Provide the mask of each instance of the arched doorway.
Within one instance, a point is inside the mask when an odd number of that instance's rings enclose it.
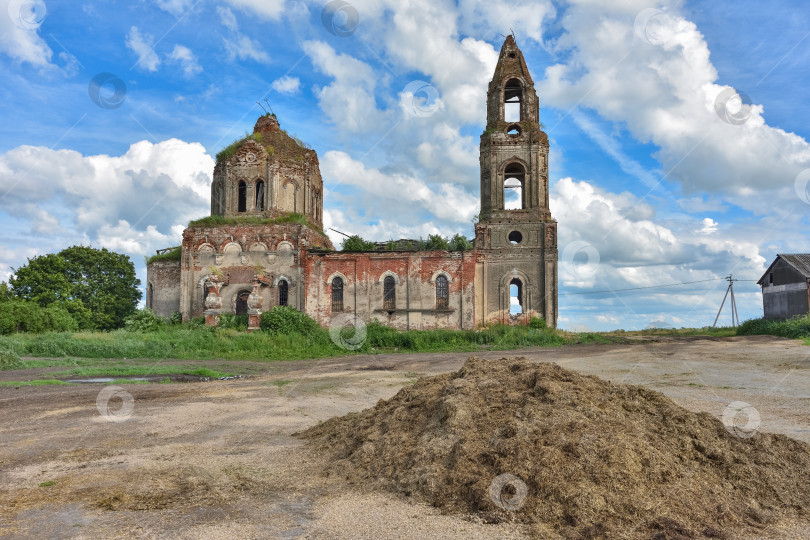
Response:
[[[240,291],[237,296],[236,300],[235,309],[235,315],[246,315],[248,311],[248,299],[250,295],[250,291]]]

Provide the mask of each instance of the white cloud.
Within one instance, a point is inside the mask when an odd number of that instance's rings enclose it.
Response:
[[[352,159],[346,152],[330,151],[321,156],[322,169],[329,191],[330,202],[345,200],[344,211],[351,214],[363,208],[363,222],[395,222],[412,230],[431,231],[427,234],[442,231],[446,236],[460,232],[466,234],[474,215],[478,213],[480,203],[478,197],[463,190],[460,186],[449,182],[433,186],[429,186],[417,178],[403,174],[387,174],[377,169],[369,169],[362,162]],[[335,192],[341,186],[359,188],[342,198]]]
[[[126,44],[128,48],[138,55],[137,65],[151,72],[155,72],[160,64],[160,59],[153,48],[153,36],[146,34],[141,35],[140,31],[137,26],[132,26],[126,40]]]
[[[161,9],[168,12],[177,17],[183,16],[187,13],[188,9],[195,5],[195,0],[155,0],[156,5]]]
[[[46,15],[43,11],[31,10],[36,4],[17,0],[0,0],[0,52],[19,62],[26,62],[38,67],[44,68],[50,66],[52,51],[45,41],[38,34],[38,30]]]
[[[715,101],[727,86],[722,84],[712,63],[706,41],[696,25],[679,14],[681,2],[677,0],[663,2],[666,13],[655,18],[655,46],[635,36],[633,25],[635,15],[646,5],[642,2],[613,2],[590,0],[573,3],[561,20],[564,32],[554,45],[565,61],[548,67],[538,89],[547,103],[566,110],[576,104],[593,109],[608,120],[624,122],[637,141],[654,143],[661,149],[656,155],[670,179],[680,182],[685,193],[716,192],[733,196],[738,204],[749,209],[761,206],[761,190],[773,191],[791,186],[797,173],[810,164],[810,145],[801,137],[767,125],[763,116],[763,106],[754,104],[745,123],[737,126],[722,120],[715,110]],[[797,198],[784,189],[784,200],[797,205]]]
[[[271,88],[280,93],[285,94],[294,94],[300,89],[300,79],[286,75],[276,80],[271,84]]]
[[[362,132],[378,129],[383,115],[376,107],[374,92],[376,87],[377,75],[369,65],[346,54],[339,54],[328,44],[318,41],[305,41],[303,47],[317,70],[334,79],[333,83],[315,90],[321,108],[332,123],[342,130],[353,132]]]
[[[701,234],[709,235],[717,232],[718,228],[718,223],[710,218],[704,218],[702,222],[702,226],[697,232]]]
[[[284,12],[286,4],[286,0],[226,0],[232,5],[239,8],[252,11],[268,19],[273,20],[279,19]]]
[[[193,76],[202,72],[202,67],[199,65],[196,57],[190,49],[182,45],[176,44],[169,58],[174,61],[179,63],[183,68],[185,76]]]
[[[131,241],[143,243],[150,238],[164,243],[168,235],[191,219],[207,214],[209,208],[210,176],[214,163],[200,144],[171,139],[154,145],[146,140],[133,144],[123,156],[92,155],[84,156],[72,150],[52,150],[42,147],[20,146],[0,156],[0,210],[19,219],[30,220],[33,229],[42,232],[43,227],[58,227],[103,244],[107,234],[118,233],[118,244],[122,243],[122,220],[132,230]],[[57,221],[46,209],[49,204],[59,204],[68,216]]]
[[[719,277],[718,273],[733,269],[735,273],[758,277],[766,262],[757,244],[740,231],[732,235],[721,234],[713,220],[706,218],[674,222],[670,228],[639,216],[633,209],[640,202],[630,194],[615,194],[600,189],[587,182],[578,182],[566,177],[555,184],[551,192],[551,208],[559,225],[560,276],[562,283],[582,288],[611,289],[629,287],[648,286]],[[590,246],[597,255],[593,256],[581,247],[582,243]],[[584,271],[576,268],[590,262],[595,263]],[[567,245],[576,245],[577,249],[566,250]],[[698,230],[703,236],[694,236]]]
[[[220,17],[221,23],[233,34],[228,38],[223,38],[225,49],[228,54],[230,60],[238,59],[241,60],[252,60],[261,63],[265,63],[269,62],[270,58],[262,49],[262,45],[258,42],[243,34],[239,30],[237,21],[235,16],[229,8],[218,6],[217,11]]]

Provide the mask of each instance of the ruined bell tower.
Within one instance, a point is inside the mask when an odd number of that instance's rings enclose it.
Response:
[[[549,141],[539,122],[539,99],[522,53],[511,34],[503,44],[495,71],[487,92],[487,124],[480,141],[481,197],[481,212],[475,228],[475,248],[480,254],[476,272],[476,319],[483,323],[526,321],[533,316],[543,318],[550,327],[557,327],[557,228],[549,208],[548,163]]]

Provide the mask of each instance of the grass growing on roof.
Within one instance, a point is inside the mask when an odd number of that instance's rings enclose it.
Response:
[[[172,260],[180,260],[181,258],[182,250],[180,246],[171,248],[169,251],[160,254],[156,254],[146,258],[146,264],[150,264],[157,261]]]

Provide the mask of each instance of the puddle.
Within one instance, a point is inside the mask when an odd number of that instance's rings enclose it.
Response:
[[[65,379],[63,382],[81,384],[91,384],[128,383],[126,382],[141,383],[145,382],[154,383],[161,382],[168,378],[172,382],[207,382],[213,380],[218,380],[222,381],[242,379],[247,377],[240,375],[230,376],[213,379],[212,378],[186,374],[171,374],[166,375],[143,377],[98,377],[78,379]]]
[[[65,380],[65,382],[72,383],[101,383],[124,382],[130,382],[157,381],[162,379],[160,378],[150,378],[141,377],[137,378],[100,378],[78,379],[73,379]]]

